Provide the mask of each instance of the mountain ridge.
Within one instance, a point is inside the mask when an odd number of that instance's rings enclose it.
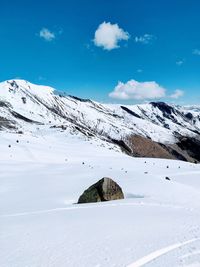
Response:
[[[56,89],[47,86],[35,85],[27,81],[21,80],[9,80],[4,82],[0,83],[0,130],[19,132],[31,132],[33,127],[38,127],[38,125],[43,125],[49,129],[56,128],[68,131],[69,134],[78,134],[86,136],[88,138],[96,138],[117,145],[126,153],[135,156],[163,157],[179,159],[191,161],[199,161],[200,159],[197,152],[189,151],[188,142],[199,148],[200,128],[200,109],[196,106],[193,108],[168,104],[164,102],[151,102],[147,104],[129,105],[102,104],[88,99],[83,99],[75,96],[63,95],[57,93]],[[145,143],[149,150],[145,149]],[[144,147],[142,149],[142,143],[144,143]]]

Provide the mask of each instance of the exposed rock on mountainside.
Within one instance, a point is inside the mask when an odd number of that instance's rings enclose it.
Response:
[[[16,129],[15,124],[15,122],[7,119],[5,117],[1,117],[0,115],[0,130],[7,129],[13,130]]]
[[[198,139],[193,138],[189,137],[182,137],[184,138],[180,138],[180,140],[177,144],[177,145],[180,149],[184,151],[192,158],[197,159],[195,160],[200,161],[200,140]]]
[[[130,150],[132,152],[127,154],[137,157],[159,158],[172,159],[176,159],[180,160],[193,162],[200,161],[200,153],[199,155],[200,147],[200,142],[199,140],[194,138],[188,137],[181,138],[179,142],[176,144],[162,144],[151,140],[151,139],[136,135],[131,135],[133,136],[128,136],[125,142]]]
[[[37,130],[40,125],[47,129],[56,129],[64,131],[69,134],[78,134],[88,139],[95,138],[101,141],[114,144],[121,148],[123,152],[135,156],[171,158],[192,161],[200,161],[199,151],[200,137],[200,108],[196,106],[194,107],[183,107],[174,105],[170,105],[162,102],[152,102],[148,104],[132,105],[123,106],[115,105],[101,104],[88,99],[83,99],[73,96],[67,96],[57,92],[51,87],[35,85],[23,80],[11,80],[0,83],[0,130],[29,133],[34,132],[37,136]]]
[[[143,157],[158,158],[175,159],[176,157],[174,156],[161,145],[160,144],[155,142],[150,139],[142,137],[143,136],[134,135],[132,136],[128,136],[126,141],[131,149],[132,149],[132,153],[134,156]]]
[[[120,186],[110,178],[104,177],[96,183],[91,186],[86,190],[84,192],[80,197],[78,201],[79,204],[84,203],[97,202],[115,200],[120,199],[124,199],[124,195]]]

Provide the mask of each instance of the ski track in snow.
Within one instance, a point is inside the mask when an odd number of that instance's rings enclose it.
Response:
[[[77,206],[59,208],[49,209],[38,211],[25,212],[10,214],[6,214],[0,215],[0,218],[10,217],[14,217],[30,215],[34,215],[46,213],[56,212],[70,210],[88,209],[97,208],[113,207],[124,206],[149,206],[170,208],[174,208],[183,209],[184,207],[172,205],[165,204],[149,203],[139,202],[141,203],[122,203],[114,204],[96,205],[85,206],[84,204],[80,204]]]
[[[155,251],[145,256],[133,263],[127,266],[128,267],[139,267],[143,266],[148,263],[149,263],[154,260],[171,251],[186,245],[194,242],[200,240],[200,238],[195,238],[188,240],[184,242],[180,242],[163,248]]]

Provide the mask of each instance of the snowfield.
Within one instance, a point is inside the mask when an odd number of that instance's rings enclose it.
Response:
[[[39,126],[31,126],[32,130],[24,134],[13,133],[6,131],[0,132],[0,170],[0,267],[79,267],[126,267],[152,266],[173,267],[195,267],[200,266],[200,165],[173,160],[133,158],[121,153],[118,147],[99,140],[95,138],[89,139],[80,135],[71,135],[69,131],[62,131],[58,129],[51,129],[43,124]],[[124,200],[87,204],[76,204],[79,196],[89,186],[105,176],[110,177],[121,186],[125,195]],[[171,180],[165,180],[167,176]]]

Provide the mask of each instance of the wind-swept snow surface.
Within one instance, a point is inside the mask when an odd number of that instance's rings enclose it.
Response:
[[[200,266],[200,165],[172,160],[133,158],[121,153],[116,146],[94,139],[87,139],[41,125],[24,134],[0,132],[0,170],[0,267],[63,267],[70,266],[104,267],[111,266],[115,267],[128,266],[161,266],[165,267],[178,266]],[[125,200],[77,205],[76,203],[81,193],[92,184],[105,176],[113,178],[123,189],[125,196]]]

